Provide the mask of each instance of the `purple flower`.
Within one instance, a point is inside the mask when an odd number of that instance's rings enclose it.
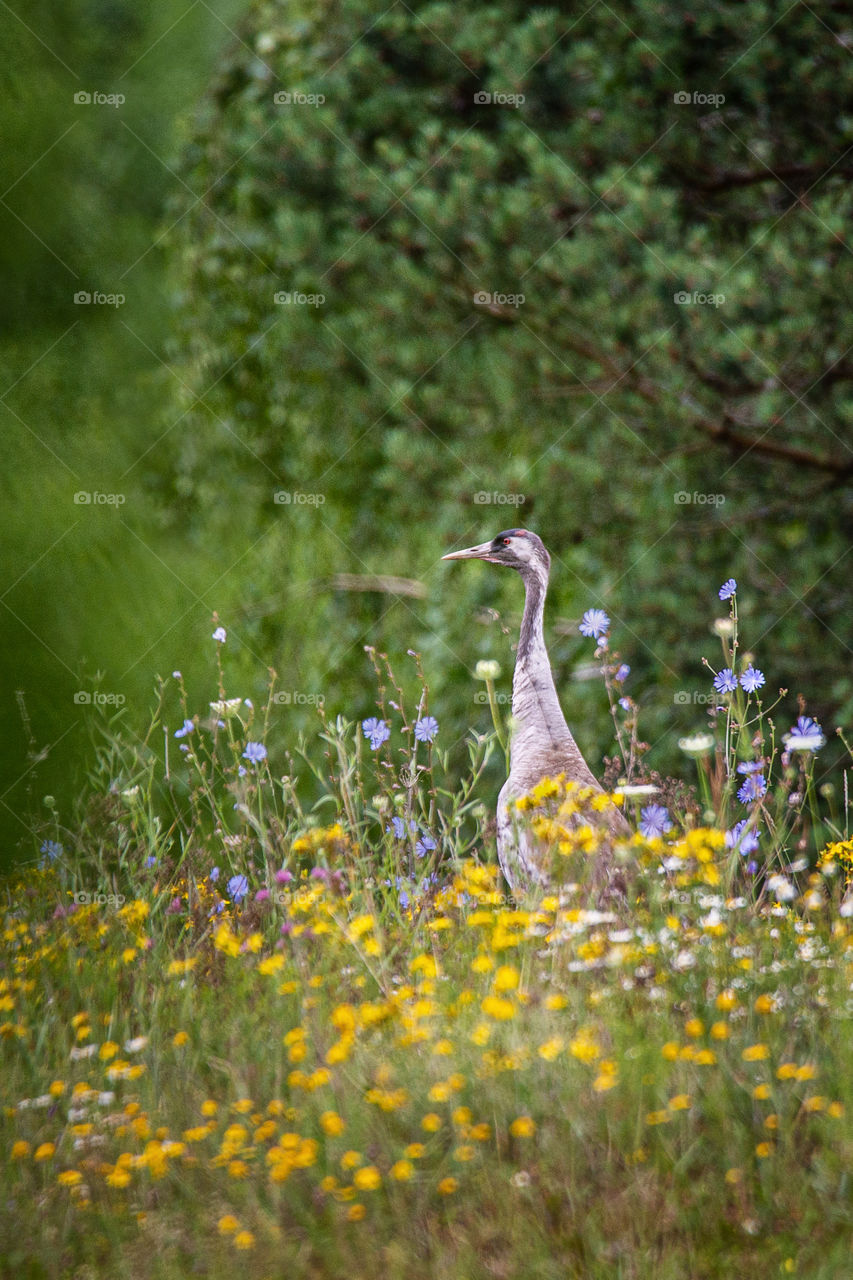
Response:
[[[254,764],[258,764],[267,758],[267,751],[265,746],[261,743],[248,741],[242,757]]]
[[[641,821],[639,825],[639,830],[642,835],[649,839],[660,836],[672,829],[672,824],[666,807],[658,804],[652,804],[641,809]]]
[[[746,775],[761,772],[764,766],[761,761],[745,761],[737,764],[737,772],[742,775]]]
[[[735,691],[737,687],[737,679],[730,668],[724,668],[715,677],[713,682],[715,690],[719,693],[729,693]]]
[[[391,820],[391,826],[386,828],[387,833],[393,831],[395,838],[400,839],[404,838],[406,834],[406,825],[402,817],[394,815]],[[412,833],[417,830],[417,825],[414,821],[410,819],[409,824],[409,829]]]
[[[400,907],[405,910],[409,907],[411,900],[408,890],[413,888],[412,882],[399,876],[394,879],[393,885],[396,889],[398,894],[398,899]],[[388,887],[392,887],[392,881],[386,878],[383,883]]]
[[[180,897],[174,897],[170,902],[166,913],[167,915],[178,914],[182,908],[182,902]]]
[[[212,883],[216,883],[218,881],[220,874],[220,869],[218,866],[214,866],[209,874],[209,878]]]
[[[190,719],[185,719],[181,728],[175,732],[173,736],[176,738],[182,738],[192,733],[196,727],[194,721]]]
[[[431,743],[437,732],[439,727],[437,720],[433,716],[428,716],[418,720],[415,725],[414,730],[416,739],[421,742]]]
[[[600,609],[593,608],[585,611],[579,626],[579,630],[582,635],[599,639],[606,633],[610,625],[610,620],[606,612]]]
[[[766,683],[764,674],[760,670],[756,669],[750,664],[746,671],[741,675],[740,680],[741,685],[747,692],[751,693],[756,691]]]
[[[825,744],[826,739],[818,722],[807,716],[800,716],[796,724],[783,738],[788,751],[816,751]]]
[[[149,856],[145,861],[144,865],[146,869],[152,869],[157,863],[157,857],[153,855],[149,855]]]
[[[219,643],[223,643],[226,641],[227,635],[225,628],[219,625],[212,634],[212,638]]]
[[[255,896],[255,902],[262,902],[268,900],[270,896],[269,889],[263,888],[258,890]]]
[[[719,598],[723,601],[730,599],[736,593],[737,585],[735,578],[730,578],[719,588]]]
[[[631,710],[632,706],[631,699],[627,697],[623,697],[619,699],[619,705],[623,710],[627,712]]]
[[[45,840],[40,847],[40,851],[43,855],[38,864],[39,869],[43,870],[52,862],[56,861],[61,855],[63,851],[63,847],[60,843],[50,840]]]
[[[325,881],[330,874],[326,868],[319,866],[315,866],[310,871],[309,878],[321,880]]]
[[[283,884],[290,883],[293,879],[293,874],[288,870],[283,868],[275,873],[275,879],[278,884]]]
[[[390,738],[390,729],[385,721],[372,716],[362,722],[363,733],[372,750],[376,750]]]
[[[767,793],[767,783],[763,775],[759,773],[754,773],[747,777],[737,793],[737,797],[742,803],[747,804],[760,799]]]
[[[416,843],[415,848],[415,852],[417,856],[422,857],[436,848],[436,842],[426,831]]]
[[[248,893],[248,878],[244,875],[236,874],[229,879],[228,884],[228,893],[236,904],[240,904],[244,900]]]
[[[754,828],[747,829],[747,820],[741,820],[725,834],[725,843],[728,848],[736,848],[742,856],[746,856],[756,851],[759,847],[758,833]]]
[[[629,674],[631,669],[629,665],[622,663],[614,674],[614,680],[619,683],[623,683]]]

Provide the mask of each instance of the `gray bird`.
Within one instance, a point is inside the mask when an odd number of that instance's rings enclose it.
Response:
[[[544,864],[546,849],[517,817],[514,801],[532,790],[544,778],[564,774],[568,780],[602,793],[601,787],[587,765],[566,722],[557,695],[543,634],[543,615],[550,568],[550,555],[539,537],[527,529],[510,529],[497,534],[491,541],[443,556],[443,560],[478,559],[517,570],[525,584],[525,601],[513,681],[512,712],[515,726],[510,745],[510,772],[497,801],[497,846],[500,865],[511,890],[522,892],[548,883],[548,870]],[[599,854],[593,881],[600,891],[619,890],[606,849]],[[599,817],[612,836],[628,838],[632,832],[619,811],[610,805]]]

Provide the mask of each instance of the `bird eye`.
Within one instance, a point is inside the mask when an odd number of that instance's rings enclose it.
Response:
[[[502,540],[503,544],[503,545],[507,546],[510,545],[511,538],[505,538]]]

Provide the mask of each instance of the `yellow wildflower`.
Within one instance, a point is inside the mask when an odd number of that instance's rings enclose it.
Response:
[[[340,1115],[333,1111],[324,1111],[320,1117],[320,1124],[324,1132],[329,1136],[338,1136],[343,1132],[346,1127],[346,1123]]]
[[[357,1169],[353,1177],[353,1184],[358,1190],[365,1191],[370,1191],[378,1189],[382,1181],[380,1171],[373,1165]]]
[[[509,999],[495,995],[488,995],[481,1003],[482,1012],[487,1016],[499,1021],[511,1020],[515,1015],[515,1007]]]
[[[530,1116],[519,1116],[510,1123],[509,1130],[510,1134],[514,1137],[519,1138],[531,1137],[536,1131],[536,1125]]]

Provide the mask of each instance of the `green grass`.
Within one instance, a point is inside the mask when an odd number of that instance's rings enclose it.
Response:
[[[253,1276],[528,1277],[846,1277],[851,1225],[850,927],[845,898],[853,845],[836,840],[834,853],[747,884],[721,833],[685,814],[665,838],[634,837],[618,851],[628,878],[627,900],[600,910],[583,890],[588,856],[560,820],[584,802],[557,783],[534,793],[532,820],[554,833],[555,892],[516,903],[498,880],[478,784],[493,741],[472,738],[469,775],[449,783],[438,747],[415,739],[413,724],[428,711],[424,690],[412,715],[396,682],[378,700],[393,737],[374,752],[357,726],[326,723],[317,750],[276,763],[246,757],[248,742],[263,743],[269,709],[224,705],[176,742],[174,730],[189,713],[164,697],[146,736],[110,725],[76,823],[52,829],[42,862],[6,882],[0,985],[5,1177],[0,1245],[10,1275],[33,1277]],[[300,799],[309,773],[319,798],[308,812]],[[245,874],[249,893],[239,904],[227,881]],[[436,848],[415,848],[428,831]]]

